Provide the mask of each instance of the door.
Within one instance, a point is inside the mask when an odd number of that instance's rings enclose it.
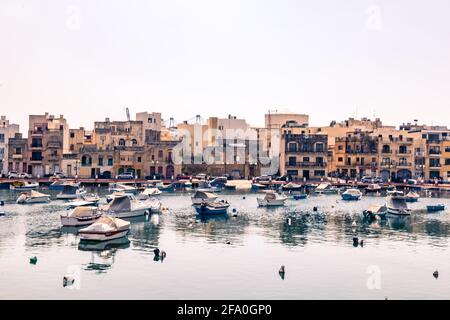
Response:
[[[303,177],[307,179],[308,181],[310,177],[310,173],[309,170],[303,170]]]
[[[91,168],[91,178],[95,178],[96,174],[96,169],[95,168]]]

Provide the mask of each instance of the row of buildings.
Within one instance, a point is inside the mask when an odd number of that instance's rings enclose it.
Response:
[[[49,114],[29,116],[29,125],[26,137],[20,132],[19,127],[2,116],[0,122],[0,170],[4,176],[11,171],[25,172],[37,177],[43,177],[60,171],[67,176],[83,178],[109,178],[125,173],[131,173],[138,178],[163,178],[172,179],[181,174],[205,173],[218,176],[224,174],[245,178],[266,174],[277,175],[287,175],[296,180],[320,179],[329,176],[356,179],[365,176],[378,176],[392,181],[412,178],[450,180],[450,130],[446,127],[420,125],[415,122],[396,127],[383,125],[380,119],[350,119],[340,122],[333,121],[329,125],[320,127],[309,126],[309,115],[270,111],[265,116],[264,127],[253,127],[244,120],[230,115],[225,118],[211,117],[205,120],[197,116],[195,121],[166,125],[159,112],[141,112],[136,114],[135,120],[113,121],[107,118],[103,121],[95,122],[92,130],[70,128],[67,121],[62,115],[58,117]]]

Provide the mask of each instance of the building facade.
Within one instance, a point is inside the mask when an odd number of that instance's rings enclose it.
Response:
[[[19,133],[19,125],[10,123],[6,116],[1,116],[0,119],[0,175],[8,175],[8,168],[9,146],[9,139],[14,138],[17,133]]]

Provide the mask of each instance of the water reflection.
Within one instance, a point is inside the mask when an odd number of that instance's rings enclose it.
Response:
[[[104,273],[112,267],[115,261],[115,257],[118,250],[125,249],[130,247],[130,240],[126,237],[122,237],[122,238],[99,242],[80,240],[79,244],[78,249],[84,251],[91,251],[91,259],[89,263],[83,265],[83,269],[87,271],[93,271],[97,273]]]

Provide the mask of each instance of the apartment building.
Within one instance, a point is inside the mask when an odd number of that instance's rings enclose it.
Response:
[[[23,138],[21,133],[15,133],[14,138],[9,138],[8,155],[8,171],[27,172],[28,168],[27,163],[28,165],[27,152],[27,144],[28,138]]]
[[[14,137],[16,133],[19,133],[19,125],[10,123],[6,116],[1,116],[0,119],[0,175],[8,175],[8,167],[9,145],[9,139]]]

